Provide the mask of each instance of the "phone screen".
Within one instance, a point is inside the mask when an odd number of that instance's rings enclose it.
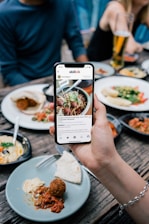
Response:
[[[79,143],[87,143],[91,141],[91,130],[93,119],[93,100],[94,78],[94,68],[92,64],[88,63],[60,63],[55,65],[54,87],[55,95],[55,139],[58,144]]]

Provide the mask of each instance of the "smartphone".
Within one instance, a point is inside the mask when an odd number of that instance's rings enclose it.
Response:
[[[54,101],[55,109],[55,140],[57,144],[82,143],[89,143],[91,140],[91,129],[93,122],[93,108],[94,74],[94,66],[90,63],[79,63],[57,63],[54,67],[54,93],[55,97]]]

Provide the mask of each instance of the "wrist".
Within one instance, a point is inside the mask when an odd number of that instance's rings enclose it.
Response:
[[[118,153],[105,165],[100,167],[99,171],[94,172],[97,177],[101,182],[121,204],[124,204],[131,200],[142,190],[145,185],[145,181],[134,171],[132,167],[127,164],[120,156]]]
[[[94,171],[95,175],[100,179],[101,183],[102,181],[105,185],[105,182],[109,181],[111,182],[115,178],[117,174],[117,170],[123,161],[119,154],[116,152],[114,153],[113,154],[113,155],[105,159],[100,160],[100,163],[97,170],[96,168]]]

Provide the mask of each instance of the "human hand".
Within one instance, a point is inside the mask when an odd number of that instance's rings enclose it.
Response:
[[[130,36],[127,42],[125,52],[129,54],[132,54],[142,52],[143,48],[143,46],[139,43],[134,40],[133,36]]]
[[[114,158],[115,154],[117,154],[116,151],[114,143],[111,129],[109,126],[108,121],[106,115],[106,110],[104,105],[99,102],[96,96],[95,95],[94,102],[94,103],[96,111],[94,117],[95,121],[91,131],[92,138],[91,143],[87,144],[71,144],[70,147],[72,151],[75,155],[81,162],[83,164],[86,166],[95,173],[97,173],[99,169],[105,166]],[[54,127],[50,127],[50,134],[54,134]],[[53,119],[54,121],[54,117],[53,115]]]
[[[108,121],[106,115],[106,110],[104,105],[99,102],[96,95],[95,94],[94,100],[94,104],[96,111],[94,117],[94,124],[91,131],[91,139],[92,139],[90,144],[74,144],[70,146],[72,151],[81,162],[91,170],[95,173],[101,168],[107,165],[113,157],[117,154],[114,143],[111,129],[108,123]]]

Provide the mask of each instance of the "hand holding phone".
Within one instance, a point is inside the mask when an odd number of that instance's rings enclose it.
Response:
[[[92,64],[88,63],[59,63],[55,65],[54,83],[55,101],[55,139],[56,143],[60,144],[79,143],[87,143],[91,141],[91,130],[93,119],[93,100],[94,78],[94,68]]]

